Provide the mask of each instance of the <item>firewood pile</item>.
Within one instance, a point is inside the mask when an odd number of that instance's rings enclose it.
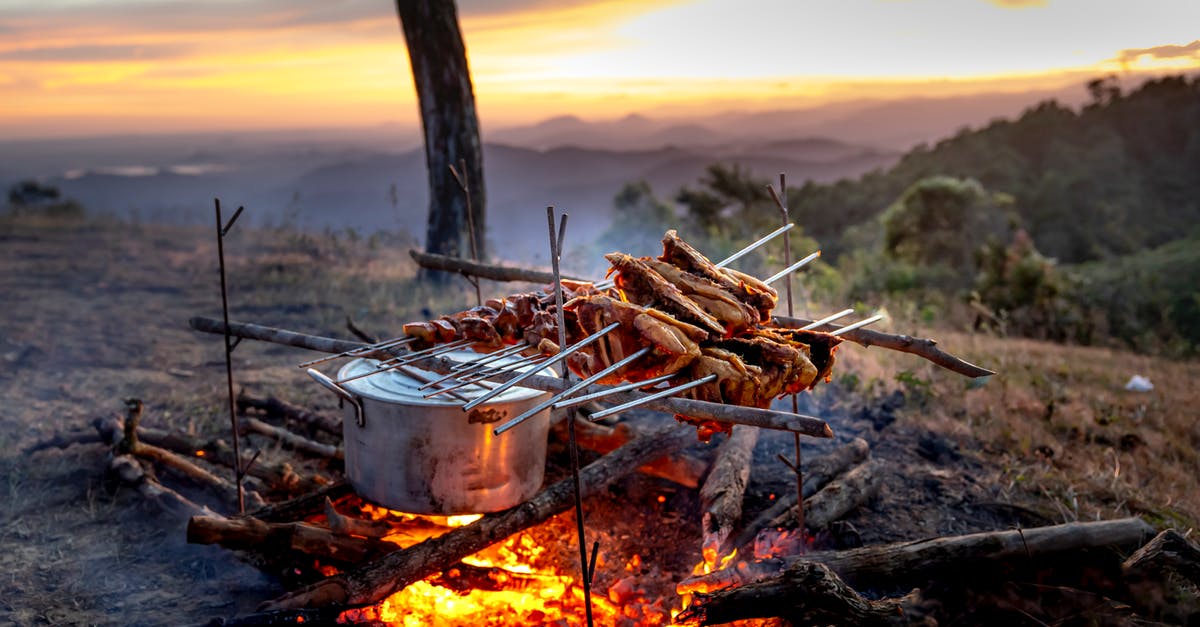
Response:
[[[194,317],[190,324],[198,331],[290,345],[338,356],[377,360],[379,372],[418,365],[426,372],[463,377],[462,365],[438,354],[438,345],[507,352],[539,366],[562,360],[583,381],[579,384],[535,373],[475,368],[500,391],[514,385],[550,392],[558,403],[575,394],[621,404],[610,410],[586,404],[592,417],[609,417],[607,421],[559,420],[553,439],[586,449],[589,463],[572,462],[572,476],[559,471],[536,495],[514,507],[460,521],[392,512],[363,500],[341,476],[343,420],[272,398],[237,397],[239,435],[275,442],[295,458],[286,462],[243,455],[224,441],[142,427],[142,401],[129,398],[126,417],[101,417],[87,430],[61,435],[30,450],[98,442],[110,447],[110,474],[168,512],[188,516],[187,541],[233,549],[284,584],[289,591],[262,604],[260,613],[230,619],[220,624],[263,625],[333,622],[402,623],[389,599],[420,583],[456,592],[505,591],[551,600],[558,613],[515,609],[484,624],[579,623],[595,609],[603,625],[719,624],[750,618],[780,618],[799,624],[909,624],[926,620],[931,602],[918,588],[969,568],[978,574],[1042,567],[1103,551],[1139,549],[1118,570],[1126,588],[1171,573],[1200,586],[1200,549],[1172,530],[1159,534],[1138,518],[992,532],[830,551],[811,546],[813,536],[874,498],[888,469],[862,439],[852,439],[793,469],[800,484],[751,518],[742,515],[759,428],[826,439],[834,434],[824,420],[772,408],[776,397],[810,388],[829,374],[836,345],[845,340],[907,352],[969,377],[991,373],[942,351],[933,341],[773,314],[770,283],[723,270],[668,233],[664,261],[610,255],[617,276],[613,285],[577,284],[552,274],[554,299],[531,293],[483,303],[475,310],[406,326],[404,340],[352,342],[245,323]],[[626,560],[622,577],[597,577],[596,547],[575,579],[481,565],[476,556],[533,530],[547,527],[585,499],[600,497],[635,473],[686,493],[696,545],[671,549],[697,563],[694,572],[659,573],[657,590],[639,558]],[[423,254],[413,255],[423,265],[482,277],[527,280],[546,276]],[[619,550],[605,548],[605,560],[660,532],[644,528],[619,530],[629,542]],[[583,611],[578,591],[603,580],[606,585]],[[678,375],[689,381],[664,389],[637,390]],[[606,521],[643,520],[627,513],[615,512]],[[247,507],[241,514],[216,505],[241,502]],[[697,430],[703,440],[716,433],[719,444],[697,445]],[[654,412],[680,416],[684,426]]]

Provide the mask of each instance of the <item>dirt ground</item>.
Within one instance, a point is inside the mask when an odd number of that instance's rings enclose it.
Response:
[[[224,359],[218,336],[196,334],[186,327],[189,316],[221,314],[212,230],[83,220],[4,219],[0,219],[0,470],[5,504],[0,519],[0,625],[181,625],[244,613],[282,592],[281,585],[222,549],[185,543],[185,519],[172,517],[105,479],[108,451],[97,443],[26,454],[25,449],[60,432],[86,428],[98,416],[124,412],[123,399],[134,396],[146,402],[145,426],[216,436],[227,429]],[[902,329],[937,336],[945,348],[1003,373],[991,381],[971,383],[910,357],[847,346],[841,353],[840,375],[801,409],[828,418],[842,442],[864,436],[889,469],[879,496],[847,518],[849,532],[827,542],[871,543],[1140,513],[1154,524],[1189,530],[1200,516],[1196,482],[1200,437],[1191,382],[1200,376],[1200,365],[1150,359],[1099,349],[1078,349],[968,335],[950,330]],[[229,238],[232,318],[344,338],[346,316],[372,332],[385,333],[411,317],[448,311],[465,302],[467,292],[444,295],[413,284],[406,242],[345,234],[316,236],[282,231],[248,231]],[[639,545],[659,581],[679,580],[698,555],[694,492],[633,476],[587,507],[615,563]],[[239,386],[330,412],[333,404],[293,366],[313,355],[296,349],[245,342],[235,350],[234,367]],[[768,507],[772,496],[794,489],[790,473],[774,456],[791,451],[791,434],[765,433],[756,451],[746,517]],[[632,525],[648,526],[657,516],[672,533],[621,526],[621,507],[631,502],[647,504]],[[1119,387],[1134,370],[1153,375],[1156,391],[1134,396]],[[837,442],[805,442],[805,457],[818,456]],[[616,578],[599,569],[598,590]],[[213,508],[229,512],[229,504],[209,501]],[[280,452],[265,447],[265,459]]]

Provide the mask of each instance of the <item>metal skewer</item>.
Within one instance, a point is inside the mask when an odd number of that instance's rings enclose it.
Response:
[[[395,338],[381,342],[364,346],[339,353],[308,361],[298,365],[299,368],[306,368],[332,360],[345,357],[350,357],[388,348],[394,348],[400,346],[405,345],[417,340],[419,338],[408,336]]]
[[[751,252],[764,245],[776,237],[788,231],[794,227],[794,223],[788,223],[753,243],[727,258],[715,264],[717,268],[722,268]]]
[[[690,389],[717,379],[717,374],[711,374],[702,378],[680,385],[662,390],[656,393],[644,397],[591,414],[588,418],[593,421],[618,413],[635,408],[646,403]]]
[[[524,349],[526,345],[518,345],[513,347],[507,347],[482,356],[482,358],[464,362],[450,368],[450,372],[440,377],[418,387],[418,390],[423,390],[441,383],[449,379],[468,375],[481,369],[486,364],[510,355]]]
[[[763,283],[770,284],[788,275],[816,259],[821,255],[821,251],[817,251],[795,263],[767,279],[763,280]]]
[[[733,262],[766,244],[770,241],[795,227],[794,223],[788,223],[747,246],[730,256],[715,264],[716,267],[723,268]],[[594,284],[595,288],[601,290],[607,289],[615,285],[615,281],[611,280],[605,280],[598,283]]]
[[[656,385],[675,377],[677,373],[673,373],[640,381],[622,384],[608,388],[599,392],[558,401],[553,404],[553,408],[558,409],[569,407],[586,403],[590,401],[600,399],[611,395]]]
[[[564,348],[541,365],[544,367],[549,367],[562,361],[578,350],[594,342],[619,327],[620,323],[614,322],[592,335],[569,347]],[[463,410],[468,411],[516,385],[527,378],[535,374],[541,369],[531,369],[508,381],[484,395],[468,403],[463,405]]]
[[[871,317],[835,330],[829,333],[829,335],[836,336],[841,335],[848,332],[874,323],[886,317],[882,314],[878,314]]]
[[[645,347],[597,372],[558,394],[553,396],[493,430],[493,434],[497,436],[512,428],[546,408],[582,389],[603,377],[625,366],[650,352],[653,347]]]
[[[376,370],[358,374],[336,381],[339,385],[351,381],[402,367],[416,361],[450,352],[472,343],[471,339],[464,339],[427,349],[382,362]]]
[[[458,383],[423,395],[424,398],[431,398],[443,393],[473,384],[477,384],[490,390],[494,388],[483,380],[501,373],[515,370],[524,367],[542,364],[547,357],[546,355],[537,355],[530,358],[520,361],[484,369],[476,372],[471,376],[458,379]]]
[[[846,309],[822,319],[813,322],[800,328],[801,331],[814,330],[828,323],[841,318],[854,312],[854,308],[848,308]]]

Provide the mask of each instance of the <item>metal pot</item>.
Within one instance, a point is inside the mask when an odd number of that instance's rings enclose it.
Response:
[[[431,390],[418,390],[421,382],[394,370],[338,384],[316,370],[308,370],[311,376],[342,399],[346,476],[359,495],[388,508],[416,514],[447,515],[494,512],[512,507],[535,495],[543,483],[549,421],[548,408],[498,437],[491,433],[496,424],[516,416],[548,397],[548,393],[517,386],[464,414],[460,402],[445,397],[422,398]],[[378,361],[361,359],[346,364],[338,374],[339,380],[376,369]],[[468,399],[486,392],[477,385],[455,390]],[[476,352],[460,351],[444,356],[462,361],[480,357]],[[433,379],[441,375],[414,369],[419,374]]]

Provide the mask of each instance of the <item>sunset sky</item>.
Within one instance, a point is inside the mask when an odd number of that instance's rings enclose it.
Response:
[[[787,108],[847,99],[1023,90],[1083,82],[1101,74],[1200,70],[1200,3],[1195,0],[717,0],[637,1],[461,0],[458,5],[484,128],[535,121],[555,114],[608,119],[634,112],[684,115],[727,109]],[[210,130],[368,126],[388,122],[417,124],[415,97],[403,39],[392,1],[380,0],[7,0],[0,4],[0,135],[7,138]]]

